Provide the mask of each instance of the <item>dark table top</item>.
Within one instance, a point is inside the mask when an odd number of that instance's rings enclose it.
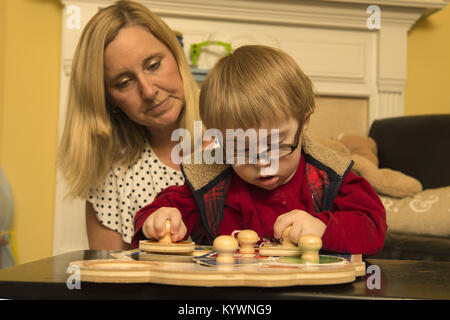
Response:
[[[334,285],[312,286],[297,286],[274,288],[244,287],[212,287],[214,288],[162,285],[149,283],[127,284],[97,283],[81,282],[81,289],[69,289],[66,283],[68,279],[67,267],[72,260],[110,259],[110,251],[96,251],[86,250],[68,253],[0,270],[0,298],[27,299],[108,299],[196,300],[255,299],[259,300],[312,299],[450,299],[450,262],[415,261],[370,259],[366,259],[366,267],[371,265],[378,266],[381,273],[380,289],[370,289],[374,283],[372,273],[357,279],[354,283]]]

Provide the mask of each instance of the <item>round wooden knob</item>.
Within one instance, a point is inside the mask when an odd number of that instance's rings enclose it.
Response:
[[[217,259],[215,260],[219,263],[232,263],[234,262],[234,258],[233,256],[234,252],[238,249],[238,241],[232,236],[227,235],[223,235],[216,238],[213,243],[213,248],[217,251],[218,255]]]
[[[321,249],[322,245],[322,241],[320,237],[312,235],[305,235],[300,238],[298,244],[302,251],[302,260],[303,260],[307,263],[319,263],[319,250]]]
[[[287,227],[283,232],[281,238],[281,242],[283,247],[296,247],[296,244],[289,239],[289,234],[291,227]]]
[[[170,230],[171,228],[171,224],[170,220],[166,220],[165,231],[166,232],[164,236],[158,241],[160,243],[171,244],[172,242],[171,238],[171,234]]]
[[[312,235],[305,235],[300,238],[299,241],[298,245],[302,248],[307,248],[313,250],[320,250],[322,246],[322,241],[320,237]]]
[[[253,230],[243,230],[241,231],[240,231],[237,237],[239,244],[240,249],[240,253],[246,254],[250,254],[255,252],[255,250],[254,245],[258,242],[259,238],[257,233]]]

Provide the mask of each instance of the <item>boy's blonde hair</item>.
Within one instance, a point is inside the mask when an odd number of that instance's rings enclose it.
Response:
[[[239,48],[229,55],[219,60],[206,77],[202,85],[199,104],[201,118],[206,128],[216,128],[222,130],[229,128],[257,128],[266,120],[272,121],[277,120],[281,121],[292,116],[302,126],[306,117],[315,109],[315,103],[312,83],[292,58],[281,50],[261,45],[247,45]]]
[[[147,129],[131,120],[121,112],[113,112],[114,105],[109,101],[106,93],[104,81],[104,50],[115,38],[119,31],[123,28],[131,26],[142,26],[168,47],[175,59],[183,82],[185,97],[185,105],[180,115],[179,125],[193,133],[194,121],[199,120],[198,107],[198,94],[199,89],[192,75],[183,50],[174,32],[159,18],[143,5],[130,1],[117,1],[114,5],[101,9],[88,23],[82,33],[74,55],[69,89],[68,106],[64,131],[59,148],[58,163],[69,186],[69,195],[86,197],[90,188],[97,186],[103,181],[108,171],[115,165],[129,165],[134,163],[139,157],[146,142]]]

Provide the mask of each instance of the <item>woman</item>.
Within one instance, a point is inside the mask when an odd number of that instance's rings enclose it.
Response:
[[[86,220],[90,249],[128,250],[133,233],[133,218],[135,213],[146,204],[151,202],[158,192],[170,185],[184,183],[178,166],[173,163],[170,156],[172,147],[179,142],[170,139],[173,130],[180,127],[193,131],[193,122],[198,119],[198,88],[192,76],[183,51],[173,31],[160,19],[144,6],[130,1],[118,1],[114,5],[100,10],[88,23],[84,29],[74,55],[65,127],[59,150],[59,163],[70,189],[69,195],[86,199]]]

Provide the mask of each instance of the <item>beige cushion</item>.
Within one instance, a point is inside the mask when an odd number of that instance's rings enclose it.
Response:
[[[380,195],[380,197],[386,210],[388,229],[391,232],[405,233],[438,236],[450,236],[450,186],[434,189],[427,189],[411,197],[406,197],[401,199]]]

